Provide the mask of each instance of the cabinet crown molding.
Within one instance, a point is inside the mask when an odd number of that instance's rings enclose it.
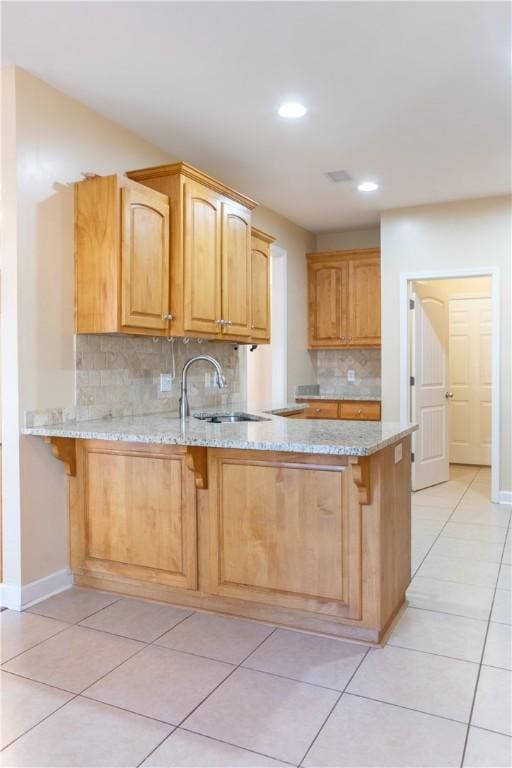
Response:
[[[250,198],[235,190],[200,170],[185,162],[176,163],[133,170],[126,172],[126,176],[131,179],[136,181],[143,182],[144,180],[167,176],[180,175],[184,176],[205,186],[238,203],[247,209],[252,210],[257,207],[258,203]]]
[[[357,249],[319,252],[307,253],[306,256],[308,263],[322,262],[327,261],[338,261],[359,258],[380,257],[380,248],[370,248],[366,249]]]
[[[251,234],[252,236],[261,240],[269,244],[275,242],[276,238],[254,227],[251,227]]]

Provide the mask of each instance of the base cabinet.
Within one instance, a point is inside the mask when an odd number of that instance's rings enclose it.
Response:
[[[209,516],[210,524],[210,555],[207,589],[210,593],[289,608],[301,609],[336,616],[360,618],[360,571],[361,555],[360,512],[350,507],[350,472],[346,466],[325,462],[303,462],[300,457],[247,451],[215,451],[211,452],[209,460],[210,494]]]
[[[51,438],[54,454],[64,462],[70,476],[70,558],[75,584],[88,586],[340,637],[379,643],[403,605],[410,576],[410,437],[402,440],[401,460],[395,461],[395,444],[367,458],[261,451],[171,446]]]
[[[197,589],[197,520],[194,476],[186,466],[186,449],[137,444],[119,444],[103,441],[80,441],[77,452],[77,484],[72,489],[70,515],[72,569],[75,573],[117,576],[149,583],[192,589]]]

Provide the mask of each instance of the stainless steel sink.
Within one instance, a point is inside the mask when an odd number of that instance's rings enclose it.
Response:
[[[220,412],[218,413],[194,413],[193,417],[199,420],[214,424],[223,423],[252,422],[256,422],[269,421],[269,419],[244,412]]]

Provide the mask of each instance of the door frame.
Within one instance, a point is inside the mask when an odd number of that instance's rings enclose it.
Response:
[[[410,421],[411,406],[410,387],[409,382],[411,359],[409,299],[410,286],[413,282],[421,280],[436,280],[471,277],[491,277],[492,331],[492,366],[491,469],[491,500],[498,503],[506,501],[500,498],[500,416],[501,412],[500,389],[500,338],[501,334],[500,307],[500,269],[496,267],[482,267],[481,268],[438,270],[400,273],[400,419],[402,423]]]

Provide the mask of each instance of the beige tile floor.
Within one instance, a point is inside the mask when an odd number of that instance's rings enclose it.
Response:
[[[451,766],[508,766],[511,762],[511,574],[510,507],[489,503],[490,470],[455,466],[447,483],[413,495],[413,576],[408,595],[409,604],[385,648],[376,649],[259,624],[83,589],[72,589],[20,613],[1,611],[2,652],[0,677],[2,766],[119,766],[202,767],[257,766]]]

